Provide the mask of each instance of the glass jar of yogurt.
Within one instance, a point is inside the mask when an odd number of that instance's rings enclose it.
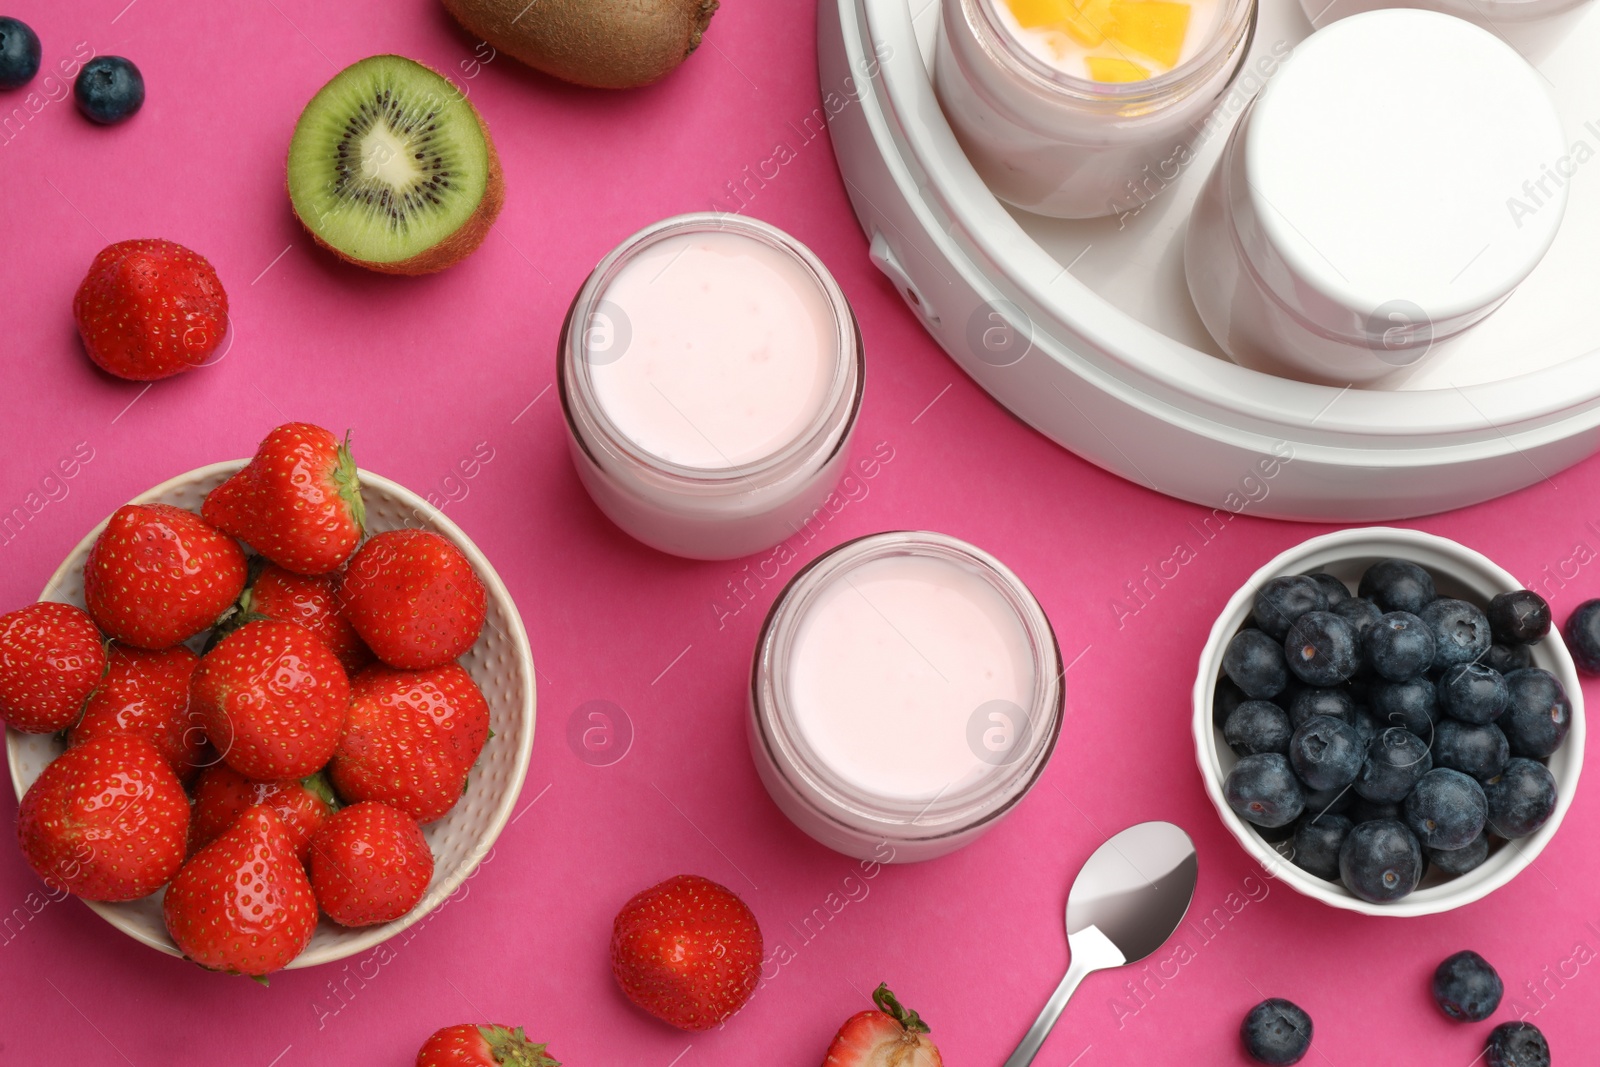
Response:
[[[806,834],[843,854],[886,862],[913,862],[943,855],[975,840],[1015,807],[1039,779],[1055,745],[1063,716],[1063,672],[1055,635],[1040,605],[1015,574],[989,554],[952,537],[926,531],[877,534],[843,544],[797,574],[772,608],[759,639],[753,666],[749,738],[758,772],[778,807]]]
[[[1256,24],[1257,0],[1194,0],[1188,3],[1141,0],[944,0],[935,58],[934,82],[943,110],[971,163],[997,197],[1017,207],[1050,217],[1089,218],[1121,213],[1147,201],[1153,193],[1142,184],[1186,162],[1185,154],[1242,69]]]
[[[802,529],[842,475],[864,385],[863,348],[855,319],[843,292],[818,258],[800,242],[768,224],[740,216],[709,213],[665,219],[628,239],[599,264],[574,299],[560,340],[558,378],[574,468],[595,502],[624,532],[664,552],[697,559],[734,559],[777,544]]]

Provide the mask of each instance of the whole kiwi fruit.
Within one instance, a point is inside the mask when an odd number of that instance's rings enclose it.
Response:
[[[499,50],[544,73],[583,86],[602,88],[631,88],[653,83],[672,71],[697,48],[719,2],[713,0],[442,0],[445,7],[465,29]]]

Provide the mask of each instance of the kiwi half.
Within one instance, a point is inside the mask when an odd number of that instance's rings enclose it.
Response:
[[[383,273],[414,275],[441,271],[477,249],[504,203],[503,177],[492,140],[477,111],[456,87],[434,70],[402,56],[382,55],[362,60],[340,72],[311,99],[298,119],[287,158],[287,188],[296,215],[319,244],[346,261]]]

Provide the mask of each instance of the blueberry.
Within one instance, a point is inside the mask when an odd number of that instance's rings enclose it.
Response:
[[[1308,1014],[1292,1002],[1279,998],[1270,998],[1253,1007],[1243,1020],[1240,1031],[1242,1043],[1247,1054],[1258,1063],[1280,1067],[1298,1063],[1309,1049],[1312,1040],[1313,1024]]]
[[[1495,642],[1503,645],[1536,644],[1549,633],[1552,625],[1552,613],[1549,603],[1538,593],[1524,589],[1495,596],[1491,601],[1487,613]]]
[[[1528,668],[1534,664],[1530,646],[1493,644],[1479,663],[1503,674],[1508,674],[1515,670]]]
[[[1463,722],[1481,725],[1493,722],[1501,716],[1509,701],[1509,692],[1504,675],[1497,670],[1482,663],[1468,663],[1450,667],[1439,677],[1438,698],[1441,711],[1450,716]]]
[[[1504,990],[1502,981],[1493,967],[1476,952],[1465,950],[1451,955],[1439,964],[1432,979],[1432,993],[1435,1001],[1446,1016],[1457,1021],[1481,1022],[1492,1015],[1500,1003]]]
[[[1364,646],[1366,636],[1382,617],[1384,612],[1369,600],[1357,596],[1331,605],[1330,611],[1342,618],[1349,624],[1357,637],[1358,644]]]
[[[1435,653],[1435,643],[1429,627],[1416,615],[1405,612],[1392,612],[1383,616],[1367,635],[1364,645],[1365,660],[1380,676],[1393,681],[1404,681],[1424,673],[1432,664]]]
[[[1283,691],[1288,683],[1289,674],[1281,643],[1257,629],[1243,629],[1231,640],[1223,658],[1223,671],[1250,699],[1270,699]]]
[[[1241,704],[1248,699],[1243,692],[1231,679],[1224,676],[1219,678],[1214,690],[1213,707],[1213,722],[1217,729],[1223,729],[1229,715]]]
[[[1443,669],[1463,663],[1475,662],[1485,654],[1492,644],[1491,627],[1488,619],[1478,607],[1461,600],[1442,598],[1431,603],[1418,615],[1428,627],[1436,645],[1432,666],[1436,669]]]
[[[1294,731],[1288,749],[1291,765],[1304,784],[1312,790],[1326,790],[1348,786],[1360,771],[1366,758],[1366,751],[1354,727],[1332,717],[1320,716],[1311,719]]]
[[[1336,605],[1353,598],[1348,588],[1343,581],[1332,575],[1324,572],[1307,575],[1321,588],[1327,600],[1329,610],[1333,610]]]
[[[1502,1023],[1491,1032],[1486,1044],[1484,1059],[1485,1067],[1551,1067],[1551,1055],[1548,1043],[1541,1031],[1531,1023],[1520,1021]]]
[[[1435,685],[1424,676],[1401,682],[1382,682],[1372,689],[1372,712],[1376,720],[1384,726],[1398,726],[1424,738],[1431,738],[1435,722],[1440,718]]]
[[[1297,692],[1288,709],[1291,725],[1297,728],[1310,719],[1319,716],[1331,717],[1353,725],[1357,707],[1349,693],[1343,689],[1308,687]]]
[[[1338,616],[1326,611],[1314,611],[1302,615],[1291,627],[1285,640],[1285,655],[1290,670],[1301,680],[1311,685],[1327,687],[1342,684],[1354,674],[1359,663],[1355,634],[1348,624]]]
[[[1515,672],[1505,678],[1510,695],[1507,710],[1497,723],[1507,736],[1512,754],[1537,759],[1546,758],[1558,750],[1564,742],[1571,726],[1572,708],[1561,682],[1549,672],[1537,667]]]
[[[1311,818],[1325,814],[1341,814],[1351,807],[1353,802],[1358,799],[1353,790],[1346,786],[1333,789],[1309,791],[1305,792],[1305,818]]]
[[[1302,813],[1304,806],[1303,790],[1287,758],[1278,753],[1263,753],[1242,758],[1228,775],[1224,785],[1225,796],[1232,810],[1243,819],[1260,827],[1278,828],[1293,822]]]
[[[1477,726],[1446,719],[1436,725],[1432,749],[1435,765],[1459,771],[1481,782],[1489,780],[1501,773],[1510,757],[1509,743],[1501,729],[1493,724]]]
[[[1374,801],[1355,794],[1353,801],[1345,813],[1354,823],[1358,824],[1382,820],[1400,820],[1403,814],[1402,805],[1398,802]]]
[[[1587,601],[1579,605],[1568,618],[1563,630],[1568,649],[1578,667],[1590,674],[1600,674],[1600,599]]]
[[[1357,707],[1352,723],[1363,745],[1368,748],[1381,729],[1379,723],[1367,709]]]
[[[1487,815],[1487,802],[1482,788],[1476,780],[1458,771],[1446,768],[1436,768],[1425,774],[1404,802],[1404,820],[1422,845],[1447,850],[1467,847],[1484,831]]]
[[[1423,863],[1420,845],[1414,835],[1402,822],[1395,820],[1377,820],[1359,824],[1349,834],[1341,850],[1340,871],[1345,887],[1357,896],[1372,903],[1389,903],[1403,898],[1415,889],[1422,875]]]
[[[1490,831],[1502,838],[1515,839],[1529,836],[1541,828],[1553,813],[1557,799],[1555,780],[1548,768],[1532,759],[1512,758],[1502,773],[1483,784],[1487,805],[1487,824]]]
[[[77,107],[89,119],[102,124],[115,124],[132,117],[142,106],[145,96],[144,81],[137,67],[127,59],[116,56],[97,56],[86,63],[77,76],[74,91]]]
[[[1289,716],[1275,704],[1268,701],[1255,700],[1242,703],[1229,717],[1224,727],[1224,737],[1231,749],[1239,756],[1246,756],[1267,752],[1287,754],[1292,733]]]
[[[1328,597],[1314,579],[1303,576],[1286,576],[1268,580],[1257,593],[1252,607],[1256,626],[1276,640],[1282,641],[1295,621],[1308,612],[1328,610]]]
[[[1359,585],[1358,595],[1371,600],[1386,613],[1405,612],[1417,614],[1437,597],[1433,578],[1424,568],[1410,561],[1399,559],[1386,559],[1372,565],[1364,574]]]
[[[1392,803],[1399,803],[1410,793],[1422,776],[1432,769],[1432,759],[1427,745],[1418,737],[1403,729],[1390,728],[1382,731],[1371,742],[1366,759],[1354,783],[1355,792],[1370,800]]]
[[[1270,844],[1277,844],[1288,841],[1292,838],[1295,830],[1296,823],[1292,822],[1279,827],[1273,827],[1251,826],[1252,831],[1263,841]]]
[[[41,46],[38,37],[30,27],[15,18],[0,16],[0,89],[8,90],[17,88],[29,82],[39,70],[41,59]]]
[[[1319,815],[1308,812],[1297,824],[1293,840],[1292,862],[1304,870],[1327,881],[1337,881],[1339,877],[1339,857],[1344,840],[1356,825],[1344,815],[1329,813]]]
[[[1446,875],[1457,876],[1467,873],[1479,866],[1487,859],[1489,852],[1489,840],[1486,833],[1481,833],[1472,843],[1462,849],[1446,850],[1429,848],[1424,850],[1427,859],[1433,866]]]

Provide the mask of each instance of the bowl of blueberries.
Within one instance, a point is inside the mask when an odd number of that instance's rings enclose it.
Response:
[[[1557,831],[1577,789],[1584,747],[1582,695],[1576,668],[1545,601],[1487,558],[1451,540],[1413,530],[1363,527],[1308,540],[1271,561],[1231,598],[1204,647],[1194,694],[1197,757],[1209,795],[1226,825],[1249,854],[1292,888],[1329,905],[1370,915],[1409,916],[1441,913],[1483,898],[1532,864]]]

